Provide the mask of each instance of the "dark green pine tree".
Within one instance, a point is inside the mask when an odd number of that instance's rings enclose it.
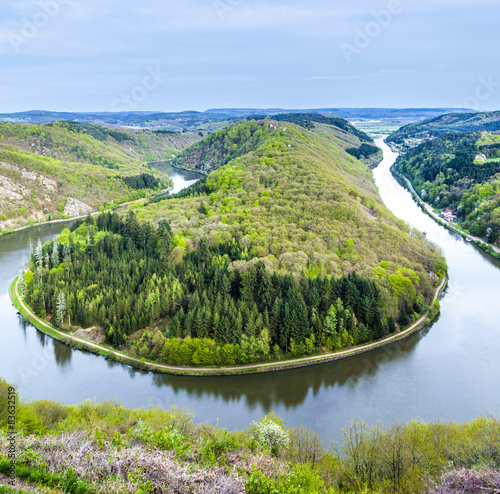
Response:
[[[191,336],[194,338],[202,338],[206,337],[205,332],[204,316],[202,308],[195,309],[195,312],[191,328]]]
[[[240,311],[237,311],[234,318],[234,322],[231,331],[231,335],[230,339],[228,339],[227,343],[238,344],[241,340],[243,332],[243,317]]]
[[[257,290],[257,294],[256,301],[259,307],[260,311],[270,310],[272,306],[272,302],[273,288],[271,278],[263,262],[259,262],[256,267],[256,279],[255,281]]]
[[[289,312],[290,316],[290,335],[296,343],[302,343],[305,339],[310,334],[308,313],[306,305],[302,296],[295,286],[290,291],[289,304],[290,308]]]
[[[241,295],[242,283],[242,278],[240,272],[236,269],[232,276],[231,281],[231,295],[235,300],[239,299]]]
[[[176,338],[180,336],[180,332],[181,326],[180,324],[178,315],[175,315],[172,319],[170,323],[169,328],[168,337],[172,338]]]
[[[220,290],[224,298],[230,296],[231,292],[231,283],[227,274],[224,274],[221,279],[220,284]]]
[[[208,264],[211,258],[210,252],[209,250],[207,241],[205,237],[202,237],[199,242],[197,252],[199,261],[203,268],[207,267]]]
[[[401,328],[403,328],[410,324],[411,320],[408,313],[409,311],[409,307],[408,300],[404,299],[401,305],[400,311],[399,313],[398,322]]]
[[[391,334],[396,332],[396,327],[395,322],[393,316],[390,316],[388,319],[387,323],[388,333],[390,333]]]
[[[371,299],[370,311],[371,317],[371,322],[373,329],[373,333],[376,339],[379,339],[385,336],[386,332],[381,320],[380,312],[378,306],[376,299]]]
[[[167,221],[163,220],[159,223],[157,231],[158,245],[158,250],[159,256],[161,261],[165,263],[168,259],[171,252],[173,248],[173,238],[170,225]]]
[[[290,308],[288,302],[283,302],[280,308],[280,312],[278,324],[278,332],[279,346],[288,354],[288,348],[290,337],[290,326],[292,323],[292,318],[290,312]]]
[[[221,344],[223,344],[227,343],[227,335],[229,335],[231,331],[231,324],[228,316],[226,315],[225,314],[221,321],[221,334],[220,338]]]
[[[282,300],[281,298],[277,298],[274,302],[271,312],[270,320],[270,324],[269,328],[271,341],[272,345],[276,344],[280,345],[279,333],[281,312]]]

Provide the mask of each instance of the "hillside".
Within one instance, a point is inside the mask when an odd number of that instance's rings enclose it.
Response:
[[[175,232],[179,231],[187,241],[196,244],[201,235],[208,234],[210,243],[217,243],[219,238],[238,238],[257,257],[269,256],[275,268],[290,272],[311,268],[320,273],[338,275],[355,271],[368,275],[383,257],[409,267],[432,257],[427,243],[407,234],[409,230],[386,209],[376,190],[369,168],[345,151],[362,142],[351,134],[329,125],[315,124],[314,131],[286,122],[258,121],[229,127],[186,149],[178,158],[185,166],[203,170],[218,168],[205,179],[172,199],[147,205],[136,210],[140,219],[158,221],[167,219]],[[418,257],[417,251],[422,251],[422,257]],[[392,241],[397,239],[397,248]]]
[[[469,423],[424,422],[420,420],[370,428],[362,422],[349,422],[343,432],[343,441],[334,448],[323,447],[328,439],[305,427],[289,428],[273,412],[250,424],[244,431],[232,432],[222,427],[195,423],[191,412],[174,408],[163,410],[159,407],[132,410],[115,403],[94,404],[89,401],[72,406],[45,400],[29,402],[21,401],[12,387],[0,378],[0,399],[16,404],[0,410],[0,493],[29,492],[88,494],[107,492],[126,494],[166,493],[191,494],[405,494],[434,494],[495,493],[500,487],[499,467],[500,425],[498,418],[482,418]],[[12,445],[16,452],[16,467],[10,471],[9,449]],[[16,418],[14,442],[9,432],[9,419]],[[9,490],[8,482],[16,489]]]
[[[250,118],[250,124],[237,123],[213,133],[206,139],[189,147],[179,154],[174,161],[174,165],[182,168],[191,169],[207,173],[217,169],[235,159],[254,150],[259,147],[268,130],[264,125],[255,125]],[[352,156],[366,160],[367,164],[371,165],[380,161],[382,157],[381,150],[374,146],[372,138],[363,132],[357,129],[344,119],[320,115],[296,113],[272,116],[269,122],[269,128],[274,129],[281,122],[293,123],[309,130],[315,130],[328,136],[338,139],[344,149]]]
[[[42,126],[22,124],[0,124],[0,229],[16,227],[31,221],[38,221],[49,217],[73,216],[93,210],[107,203],[118,203],[144,196],[147,189],[159,189],[168,187],[169,181],[168,176],[147,166],[146,161],[170,159],[179,151],[202,137],[198,134],[108,129],[99,126],[65,122],[59,122]]]
[[[190,157],[193,169],[206,164],[209,155],[211,171],[207,178],[174,198],[133,206],[124,218],[107,212],[95,219],[77,223],[56,240],[35,249],[27,274],[23,276],[27,301],[39,317],[48,317],[56,326],[72,332],[91,327],[98,328],[96,338],[137,358],[166,364],[192,366],[221,366],[279,360],[332,351],[375,340],[410,324],[428,311],[447,266],[435,247],[388,212],[376,191],[369,168],[345,151],[359,138],[335,125],[315,124],[313,131],[291,123],[271,121],[248,122],[234,125],[188,148],[182,157]]]
[[[409,178],[418,194],[438,211],[445,209],[452,210],[458,222],[466,231],[491,243],[497,243],[500,238],[500,132],[449,134],[423,144],[400,156],[394,166],[397,171]]]
[[[406,109],[396,108],[328,108],[301,110],[270,108],[261,109],[255,108],[222,108],[212,109],[202,112],[194,111],[172,112],[131,111],[117,112],[68,112],[32,111],[4,114],[0,114],[0,122],[37,124],[39,125],[61,121],[70,121],[85,124],[95,124],[103,126],[149,129],[161,129],[179,132],[186,131],[204,131],[212,132],[247,117],[257,119],[257,115],[269,116],[278,114],[303,113],[312,113],[320,115],[334,115],[353,122],[372,125],[377,123],[383,126],[389,125],[399,127],[406,124],[424,119],[431,118],[451,112],[470,112],[472,110],[444,108],[410,108]]]
[[[438,137],[448,133],[463,132],[470,132],[487,131],[491,132],[500,130],[500,111],[495,112],[473,113],[455,113],[443,115],[420,122],[410,124],[402,127],[387,138],[388,143],[405,148],[412,148],[430,139]]]

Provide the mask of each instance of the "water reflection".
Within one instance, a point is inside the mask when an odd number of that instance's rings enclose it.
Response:
[[[173,189],[169,192],[172,194],[179,192],[185,188],[197,182],[203,175],[192,171],[184,170],[177,169],[170,165],[166,164],[157,164],[153,167],[163,172],[168,174],[171,179],[172,179],[174,184]]]
[[[222,400],[226,403],[242,401],[250,408],[259,406],[267,412],[278,406],[293,409],[301,406],[308,396],[318,396],[320,390],[348,386],[356,386],[358,382],[371,380],[381,368],[389,363],[394,364],[407,358],[413,351],[421,339],[426,337],[428,330],[423,330],[407,339],[355,357],[335,362],[297,369],[270,373],[265,375],[259,374],[245,376],[215,377],[180,377],[161,374],[153,374],[153,383],[160,390],[166,387],[170,388],[177,394],[182,392],[197,399]]]
[[[53,340],[54,352],[55,359],[57,364],[60,368],[70,367],[73,352],[72,348],[58,341]]]
[[[45,347],[47,342],[47,336],[42,332],[37,330],[36,333],[42,347]]]

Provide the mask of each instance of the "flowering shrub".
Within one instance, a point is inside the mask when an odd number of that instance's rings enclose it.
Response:
[[[257,423],[253,422],[252,424],[254,431],[254,435],[259,443],[265,448],[269,448],[274,455],[277,456],[279,452],[284,450],[288,447],[290,439],[289,434],[285,427],[283,425],[273,414],[270,414],[263,418]]]

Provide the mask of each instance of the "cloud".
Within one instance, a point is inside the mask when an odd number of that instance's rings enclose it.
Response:
[[[203,108],[217,106],[284,106],[288,107],[333,106],[412,106],[447,105],[460,100],[472,90],[479,76],[499,75],[498,58],[500,39],[496,36],[500,7],[497,0],[437,0],[433,1],[401,0],[403,11],[389,23],[348,66],[339,45],[351,42],[355,33],[373,19],[373,12],[388,8],[388,0],[327,0],[272,0],[217,0],[228,7],[222,16],[216,0],[133,0],[4,0],[0,22],[0,54],[2,61],[2,91],[0,95],[0,111],[28,109],[32,107],[52,109],[80,109],[106,107],[111,97],[137,84],[147,67],[159,64],[170,76],[141,109]],[[61,9],[34,37],[14,51],[8,34],[18,33],[40,8],[40,2],[60,1]],[[499,104],[500,95],[492,97],[488,104]]]

